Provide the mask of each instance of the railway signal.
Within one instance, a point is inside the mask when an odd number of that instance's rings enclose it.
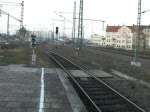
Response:
[[[32,66],[35,66],[36,62],[36,55],[34,49],[35,47],[36,49],[36,37],[33,33],[33,35],[31,35],[31,47],[33,51],[32,58]]]
[[[36,38],[35,40],[36,36],[35,35],[31,35],[31,39],[32,37],[31,42],[31,48],[36,48]]]
[[[58,26],[57,28],[56,26],[56,34],[58,34],[59,30]]]

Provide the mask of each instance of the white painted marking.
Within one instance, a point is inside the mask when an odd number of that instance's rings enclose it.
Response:
[[[42,68],[41,79],[41,88],[40,101],[39,108],[39,112],[44,112],[44,68]]]

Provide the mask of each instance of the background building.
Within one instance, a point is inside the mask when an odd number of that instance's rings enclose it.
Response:
[[[143,42],[143,47],[142,45],[143,49],[150,49],[150,26],[145,26],[147,27],[144,27],[141,34],[142,40],[139,40]]]
[[[119,48],[128,50],[132,50],[136,48],[136,44],[137,32],[137,27],[136,25],[130,26],[124,26],[126,25],[120,26],[108,26],[107,24],[106,33],[106,46],[112,47],[115,48]],[[140,37],[139,42],[140,40],[140,48],[141,50],[145,49],[149,49],[150,47],[150,26],[141,26],[140,29],[141,34]]]
[[[91,38],[91,43],[95,45],[105,46],[105,40],[104,36],[102,36],[95,34],[96,35],[92,35]]]
[[[107,26],[106,31],[106,46],[117,48],[120,48],[130,50],[132,49],[132,45],[133,41],[132,43],[133,33],[133,26]]]

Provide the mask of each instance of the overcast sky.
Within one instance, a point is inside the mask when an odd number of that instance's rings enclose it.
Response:
[[[28,0],[24,0],[24,25],[28,25],[25,27],[30,30],[36,30],[40,29],[47,30],[52,30],[53,26],[54,23],[54,27],[58,26],[62,32],[63,27],[63,22],[61,21],[55,21],[51,19],[56,19],[60,20],[64,19],[62,18],[53,12],[55,11],[62,12],[73,12],[74,2],[75,1],[76,1],[77,5],[77,10],[75,11],[79,12],[79,4],[80,0]],[[84,4],[84,18],[87,19],[95,19],[107,21],[105,23],[105,28],[107,24],[110,25],[128,25],[137,24],[137,22],[138,0],[83,0]],[[105,34],[102,30],[102,23],[100,22],[84,21],[85,30],[84,28],[85,36],[88,37],[92,34],[92,32],[95,34]],[[11,6],[3,5],[1,9],[7,12],[19,19],[21,18],[21,7],[19,6]],[[1,32],[6,31],[7,21],[7,16],[3,14],[0,18],[0,30]],[[142,18],[141,23],[145,25],[149,25],[150,23],[150,10],[149,12],[142,14]],[[142,0],[142,11],[150,9],[150,0]],[[72,25],[71,23],[66,22],[66,33],[71,35],[71,31]],[[69,20],[72,21],[73,16],[74,15],[65,13],[60,14]],[[0,0],[0,1],[9,2],[21,3],[23,1],[21,0]],[[10,24],[17,25],[19,25],[18,21],[11,19],[10,20]],[[18,26],[11,26],[10,30],[16,30]]]

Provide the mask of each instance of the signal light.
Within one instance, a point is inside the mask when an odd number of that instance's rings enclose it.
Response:
[[[32,39],[31,40],[31,48],[36,48],[36,41],[35,37],[37,36],[31,35]]]
[[[58,27],[56,27],[56,34],[58,34]]]

